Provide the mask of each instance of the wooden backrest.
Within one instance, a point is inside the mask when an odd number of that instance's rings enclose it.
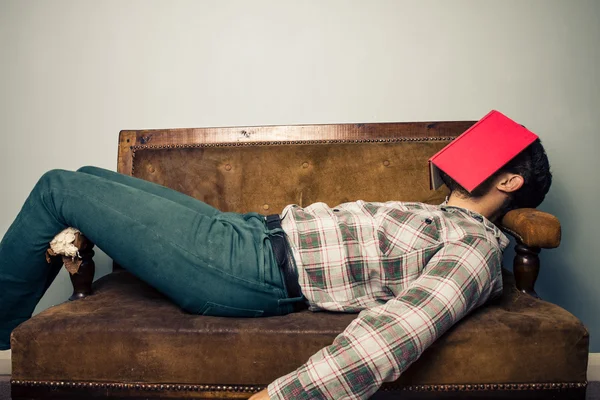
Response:
[[[441,203],[446,195],[445,188],[430,192],[427,159],[472,125],[475,121],[454,121],[450,122],[427,122],[250,127],[147,130],[125,130],[120,133],[118,171],[167,186],[204,201],[224,211],[276,213],[288,204],[308,205],[317,202],[325,202],[331,206],[360,199],[367,201],[419,201],[434,204]]]

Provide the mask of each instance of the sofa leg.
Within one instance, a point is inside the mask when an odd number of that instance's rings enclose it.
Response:
[[[540,269],[540,263],[539,256],[540,248],[527,246],[521,243],[518,243],[515,248],[516,254],[514,259],[513,270],[517,289],[522,292],[530,295],[534,297],[539,298],[534,288]]]

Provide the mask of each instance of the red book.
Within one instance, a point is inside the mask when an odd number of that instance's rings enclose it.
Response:
[[[472,191],[537,139],[538,136],[524,127],[497,111],[492,111],[458,137],[447,146],[429,159],[430,173],[430,183],[431,189],[438,189],[443,183],[439,174],[439,170],[443,171],[469,192]]]

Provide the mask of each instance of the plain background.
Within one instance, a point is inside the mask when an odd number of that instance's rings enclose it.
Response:
[[[563,226],[563,241],[559,249],[541,252],[542,267],[537,289],[543,299],[559,304],[583,320],[591,332],[592,352],[600,352],[598,232],[600,225],[598,201],[600,78],[600,0],[436,0],[405,1],[308,0],[300,1],[264,0],[160,1],[86,0],[60,1],[0,0],[0,236],[4,234],[39,176],[51,168],[75,169],[87,164],[116,169],[118,131],[125,129],[360,122],[463,120],[477,119],[496,108],[541,135],[554,171],[554,185],[541,209],[557,215]],[[72,289],[64,270],[38,307],[37,311],[65,300]],[[99,276],[109,271],[109,259],[103,253],[96,257]],[[512,264],[512,252],[506,253],[506,264]]]

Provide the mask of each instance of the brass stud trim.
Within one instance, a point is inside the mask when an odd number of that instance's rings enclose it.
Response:
[[[231,392],[254,393],[266,388],[266,386],[258,385],[210,385],[176,384],[128,383],[100,382],[47,381],[16,380],[12,379],[11,386],[61,388],[93,388],[121,390],[156,391],[192,391]],[[427,391],[436,392],[491,391],[514,390],[518,391],[539,390],[550,390],[583,389],[587,387],[587,382],[536,383],[474,384],[409,385],[384,384],[380,390],[388,392],[395,391],[411,391],[420,392]]]
[[[235,142],[209,143],[201,143],[179,144],[175,145],[167,144],[157,145],[141,144],[130,146],[133,153],[138,150],[149,149],[165,149],[176,148],[180,149],[195,148],[218,147],[237,147],[260,146],[287,145],[322,144],[350,144],[373,143],[419,142],[428,142],[451,141],[456,138],[452,136],[447,136],[443,137],[401,137],[389,138],[367,139],[341,139],[319,140],[303,140],[281,141]]]

